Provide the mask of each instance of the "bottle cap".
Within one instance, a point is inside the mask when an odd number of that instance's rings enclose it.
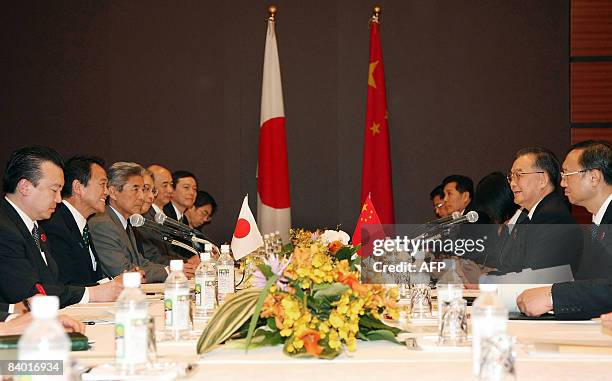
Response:
[[[173,271],[182,271],[183,269],[183,261],[181,260],[171,260],[170,263],[170,270]]]
[[[221,253],[229,253],[230,251],[230,246],[226,244],[225,244],[221,246]]]
[[[127,272],[123,274],[123,286],[126,288],[137,288],[140,286],[141,282],[141,276],[140,272]]]
[[[210,243],[205,243],[204,248],[205,252],[209,252],[209,254],[212,250],[212,244]]]
[[[479,288],[481,291],[490,292],[497,291],[498,287],[497,284],[481,284],[480,283]]]
[[[32,300],[31,306],[32,310],[32,314],[34,318],[47,319],[55,318],[57,316],[57,312],[59,308],[59,298],[56,296],[35,296]]]
[[[210,251],[206,251],[201,253],[200,254],[200,260],[203,261],[207,261],[211,259]]]

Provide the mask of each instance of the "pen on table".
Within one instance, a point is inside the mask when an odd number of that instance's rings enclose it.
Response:
[[[93,321],[83,321],[83,324],[88,325],[94,325],[97,324]]]

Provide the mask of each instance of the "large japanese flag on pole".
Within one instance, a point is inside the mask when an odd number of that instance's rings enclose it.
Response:
[[[257,249],[264,244],[262,237],[248,204],[248,194],[244,199],[231,241],[231,247],[234,258],[237,260],[249,254]]]
[[[375,7],[373,16],[370,21],[370,53],[368,77],[365,135],[363,157],[363,164],[361,198],[361,205],[365,203],[369,194],[375,205],[382,224],[394,224],[394,216],[390,147],[390,138],[389,134],[386,92],[382,54],[379,31],[380,7]]]
[[[270,16],[268,20],[264,59],[261,107],[258,170],[257,178],[258,196],[257,213],[258,223],[263,234],[279,231],[284,242],[288,242],[291,223],[289,182],[284,109],[279,60],[275,32],[275,21],[276,7],[270,7]]]

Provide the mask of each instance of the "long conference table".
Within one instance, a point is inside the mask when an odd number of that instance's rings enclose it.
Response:
[[[193,339],[177,342],[157,339],[157,356],[159,362],[186,364],[197,364],[189,375],[183,378],[197,380],[322,380],[326,379],[345,380],[472,380],[471,367],[471,347],[447,348],[430,345],[438,329],[432,324],[414,324],[403,327],[421,344],[416,347],[385,342],[359,342],[356,352],[342,354],[334,360],[294,359],[283,354],[281,346],[259,348],[248,351],[221,346],[211,352],[201,356],[196,353],[197,334],[203,328],[196,320],[194,324]],[[508,322],[508,333],[516,338],[516,380],[612,380],[612,336],[596,321],[567,322],[522,320]],[[112,363],[114,359],[114,332],[113,315],[116,308],[114,303],[91,303],[68,307],[60,312],[83,321],[95,321],[97,324],[86,326],[86,334],[93,343],[91,350],[71,353],[85,367]],[[148,293],[150,315],[154,317],[158,339],[163,336],[163,304],[160,292],[164,289],[161,285],[143,285],[143,290]]]

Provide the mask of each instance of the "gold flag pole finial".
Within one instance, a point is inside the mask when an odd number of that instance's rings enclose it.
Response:
[[[274,5],[270,5],[268,8],[269,16],[267,20],[268,21],[270,21],[274,22],[277,11],[277,7]]]
[[[373,9],[372,18],[371,16],[370,22],[373,22],[380,23],[380,20],[381,8],[379,5],[375,5]]]

